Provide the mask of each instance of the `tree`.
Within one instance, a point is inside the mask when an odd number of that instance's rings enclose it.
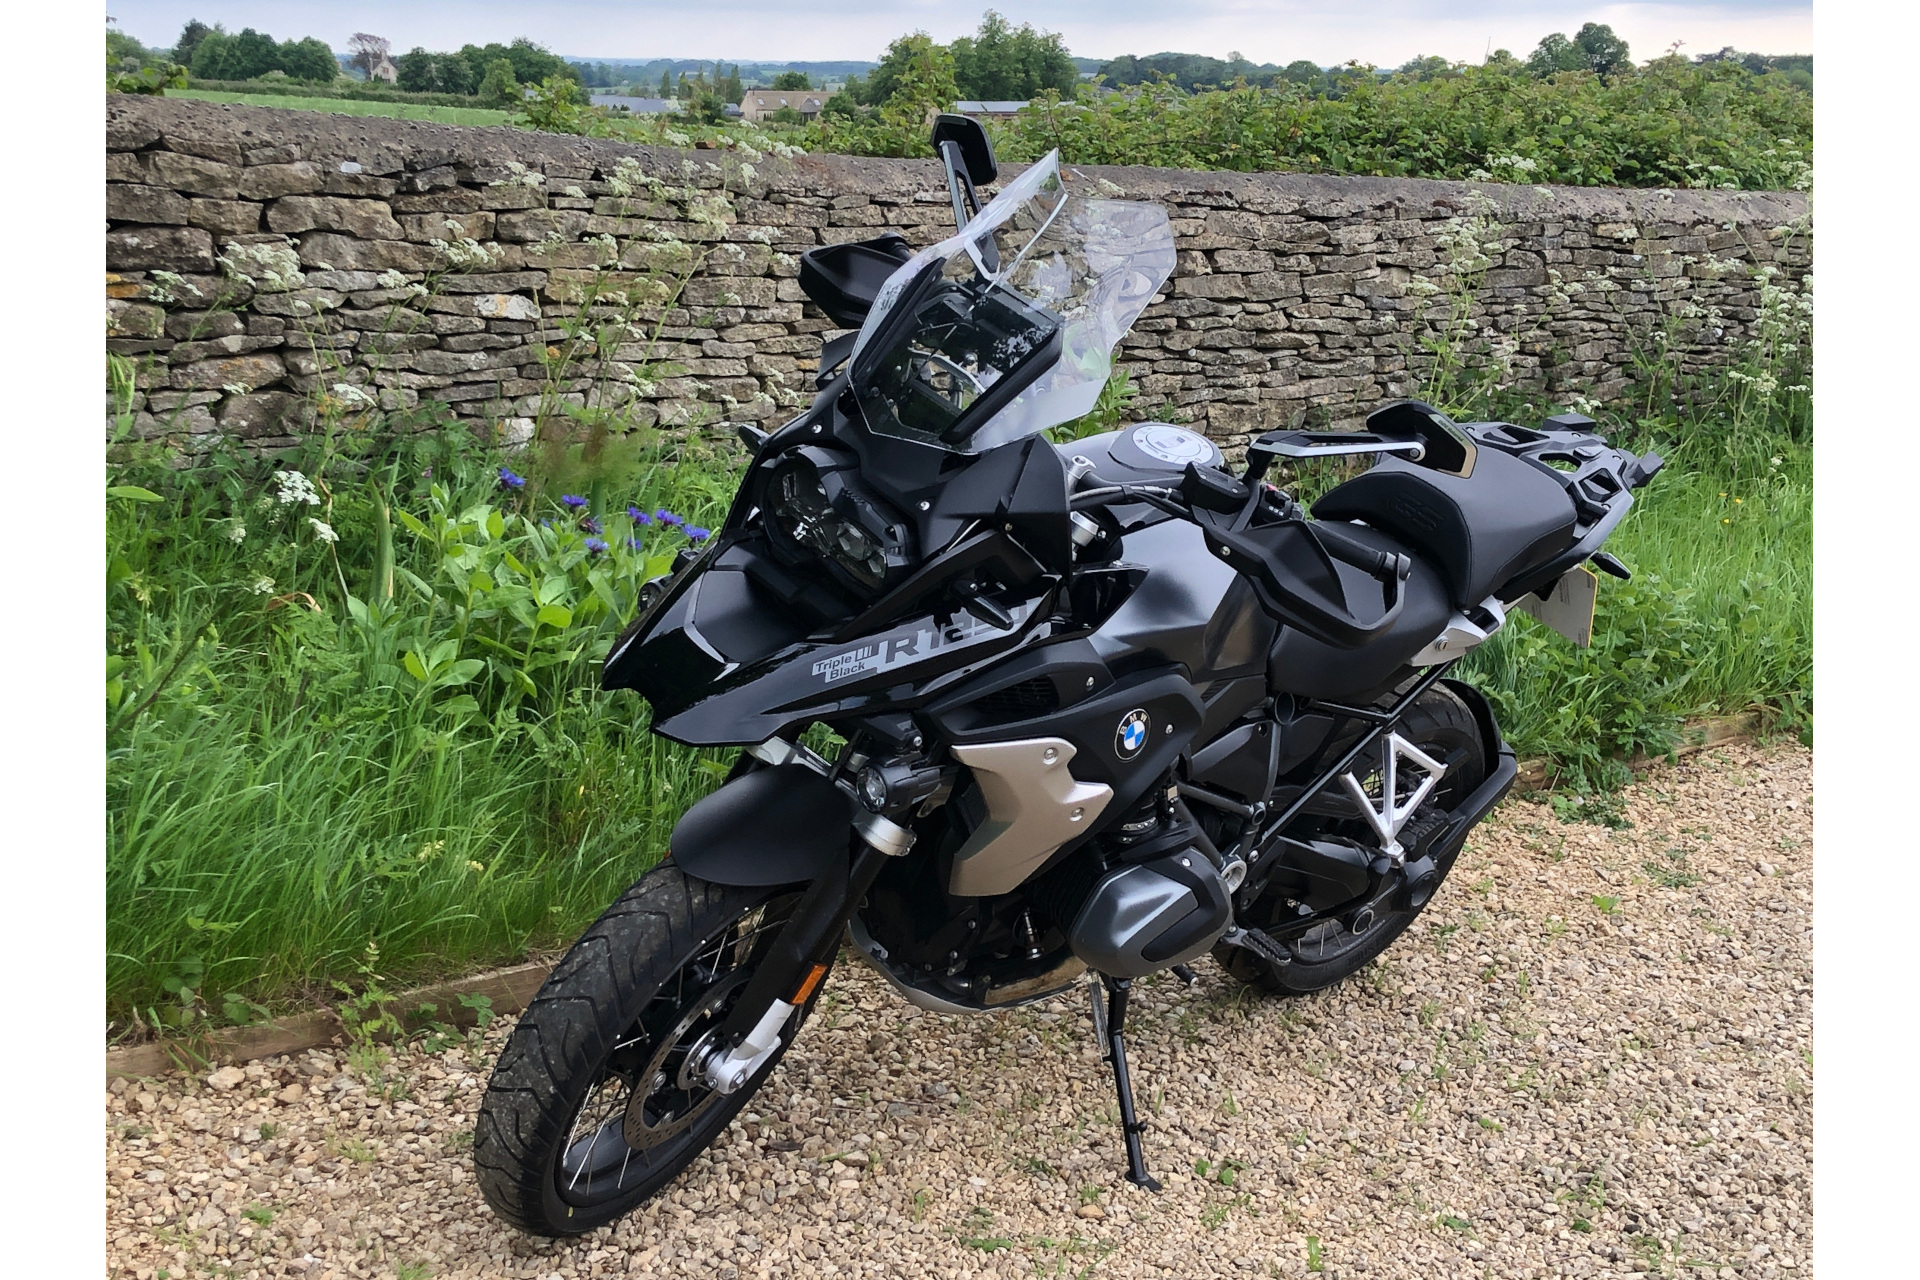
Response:
[[[1522,73],[1526,70],[1526,65],[1507,49],[1502,48],[1493,51],[1483,65],[1487,70],[1510,75]]]
[[[1313,88],[1321,84],[1325,73],[1319,65],[1309,60],[1297,60],[1283,68],[1279,74],[1280,78],[1304,87]]]
[[[1576,35],[1573,42],[1585,58],[1588,68],[1603,78],[1632,68],[1628,43],[1618,36],[1609,25],[1589,22],[1584,25]]]
[[[1059,34],[1038,32],[1028,23],[1014,29],[999,12],[987,10],[975,35],[954,40],[951,53],[959,96],[982,100],[1029,100],[1049,88],[1065,97],[1071,97],[1078,83],[1078,71]]]
[[[686,100],[692,95],[692,87],[686,74],[683,70],[679,75],[674,95],[678,100]]]
[[[279,68],[291,79],[316,83],[330,83],[339,76],[339,65],[330,46],[315,37],[307,37],[297,41],[286,41],[279,46],[278,53]]]
[[[437,58],[422,47],[417,46],[394,61],[397,73],[396,86],[403,91],[424,93],[437,91],[438,83],[435,64]]]
[[[450,94],[471,95],[475,93],[480,76],[475,74],[470,63],[456,53],[434,54],[433,70],[437,91]]]
[[[390,43],[386,38],[368,33],[354,33],[348,43],[349,65],[362,71],[364,78],[371,79],[376,66],[386,59],[390,51]]]
[[[174,47],[172,60],[177,63],[190,66],[201,42],[208,35],[216,31],[225,32],[218,24],[211,27],[195,19],[190,19],[185,25]]]
[[[725,91],[728,100],[737,104],[743,98],[745,89],[737,62],[732,68],[727,80]]]
[[[934,105],[940,110],[946,110],[959,95],[955,82],[953,54],[944,46],[938,45],[923,31],[894,40],[866,83],[864,101],[869,105],[885,108],[904,87],[911,85],[914,94],[931,95],[942,84],[947,86],[944,96]]]
[[[200,41],[195,51],[191,71],[195,78],[206,80],[244,80],[257,78],[275,70],[281,70],[278,44],[271,37],[248,27],[234,36],[218,30],[208,32]]]
[[[1571,41],[1564,33],[1553,33],[1544,38],[1527,61],[1527,70],[1538,78],[1569,71],[1590,71],[1604,77],[1632,68],[1628,45],[1606,24],[1586,23]]]
[[[478,95],[487,102],[503,106],[516,105],[524,99],[511,62],[504,57],[496,59],[489,65],[479,86]]]
[[[781,91],[805,91],[812,89],[810,78],[806,73],[797,71],[786,71],[777,75],[770,86],[771,89]]]
[[[1396,74],[1408,79],[1423,81],[1456,77],[1459,73],[1458,69],[1445,58],[1435,55],[1415,57],[1396,69]]]
[[[674,97],[674,88],[669,69],[663,67],[659,87],[659,98],[670,99]]]

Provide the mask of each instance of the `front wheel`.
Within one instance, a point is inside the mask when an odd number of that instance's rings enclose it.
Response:
[[[807,1011],[792,1016],[779,1049],[742,1088],[727,1096],[708,1089],[698,1069],[707,1040],[717,1033],[800,896],[793,889],[737,888],[701,881],[666,861],[638,881],[573,945],[524,1012],[498,1059],[477,1120],[473,1156],[477,1182],[493,1211],[515,1227],[542,1236],[579,1235],[620,1217],[663,1188],[721,1133],[782,1057]]]
[[[1291,955],[1291,963],[1277,966],[1241,948],[1218,947],[1213,954],[1234,978],[1280,995],[1297,996],[1325,989],[1352,975],[1382,952],[1410,925],[1427,901],[1401,910],[1392,909],[1389,893],[1376,900],[1363,900],[1282,944]],[[1423,693],[1399,718],[1395,731],[1447,767],[1442,780],[1425,804],[1445,812],[1463,802],[1489,776],[1486,752],[1477,719],[1459,695],[1439,684]],[[1298,919],[1280,891],[1270,890],[1251,906],[1242,919],[1271,930]],[[1354,773],[1367,781],[1369,792],[1376,789],[1381,750],[1376,747],[1357,760]],[[1372,839],[1356,822],[1347,833],[1368,843]],[[1408,795],[1418,779],[1408,778],[1402,784]],[[1452,868],[1450,859],[1438,868],[1441,878]]]

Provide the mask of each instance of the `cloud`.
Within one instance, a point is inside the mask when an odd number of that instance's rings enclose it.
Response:
[[[996,0],[973,7],[940,0],[836,0],[830,5],[800,5],[788,0],[720,0],[716,3],[652,0],[577,0],[533,6],[505,0],[274,0],[115,0],[120,28],[153,46],[169,44],[189,18],[263,30],[281,38],[315,35],[340,50],[355,30],[386,35],[400,51],[418,45],[436,49],[528,36],[561,54],[578,58],[723,58],[741,60],[875,60],[894,37],[919,28],[944,41],[974,30],[984,9],[994,6],[1013,20],[1060,32],[1076,55],[1099,57],[1173,50],[1221,56],[1234,49],[1257,61],[1284,63],[1305,57],[1327,66],[1353,59],[1388,67],[1420,54],[1477,62],[1493,47],[1525,55],[1547,32],[1575,32],[1584,21],[1606,22],[1631,44],[1636,59],[1652,58],[1679,39],[1685,52],[1706,52],[1728,45],[1770,53],[1812,52],[1812,6],[1804,0],[1750,0],[1722,3],[1576,3],[1571,0],[1379,0],[1363,5],[1312,0]]]

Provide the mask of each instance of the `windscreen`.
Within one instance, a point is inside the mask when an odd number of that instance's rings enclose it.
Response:
[[[962,452],[978,452],[1080,417],[1092,410],[1111,371],[1111,352],[1172,272],[1176,251],[1167,215],[1156,205],[1087,197],[1064,182],[1055,152],[1007,186],[960,234],[919,253],[892,275],[877,295],[853,351],[854,388],[870,429]]]

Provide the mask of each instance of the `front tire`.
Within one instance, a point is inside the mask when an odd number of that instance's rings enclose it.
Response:
[[[793,1016],[772,1059],[731,1096],[712,1092],[688,1061],[727,1015],[800,895],[793,889],[729,887],[698,880],[668,861],[638,880],[574,945],[529,1004],[499,1056],[476,1123],[473,1159],[478,1185],[495,1214],[523,1231],[542,1236],[580,1235],[624,1215],[664,1187],[722,1132],[784,1055],[808,1010]]]
[[[1415,906],[1395,911],[1383,895],[1382,900],[1357,902],[1304,935],[1282,944],[1294,957],[1288,965],[1274,965],[1242,948],[1219,947],[1213,954],[1234,978],[1282,996],[1301,996],[1325,989],[1352,975],[1387,949],[1418,915],[1430,897]],[[1413,745],[1447,765],[1445,775],[1428,802],[1443,811],[1457,806],[1488,777],[1487,751],[1476,717],[1457,693],[1438,684],[1421,695],[1399,719],[1395,729]],[[1269,929],[1298,919],[1279,891],[1268,891],[1242,918]],[[1380,749],[1375,748],[1355,763],[1354,773],[1363,779],[1379,768]],[[1451,858],[1437,868],[1442,881],[1452,866]],[[1357,823],[1349,834],[1371,841]]]

